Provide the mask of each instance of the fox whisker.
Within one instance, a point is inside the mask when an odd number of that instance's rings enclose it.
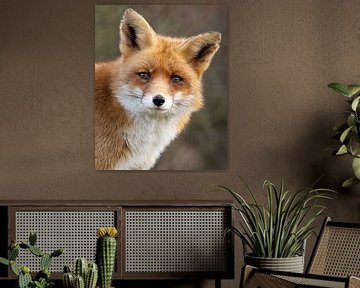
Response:
[[[135,98],[142,99],[142,96],[141,96],[134,94],[126,94],[125,98],[126,97],[130,97]]]

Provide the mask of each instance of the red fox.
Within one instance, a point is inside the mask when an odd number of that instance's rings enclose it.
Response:
[[[120,57],[113,61],[95,64],[95,165],[97,170],[147,170],[152,168],[161,154],[171,141],[177,137],[189,122],[192,113],[203,107],[203,100],[201,80],[204,72],[208,67],[220,44],[221,34],[217,32],[210,32],[187,38],[178,38],[168,37],[157,34],[143,17],[132,9],[128,9],[124,14],[120,26]]]

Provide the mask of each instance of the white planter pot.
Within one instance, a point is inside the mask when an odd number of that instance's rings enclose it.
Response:
[[[278,271],[282,271],[302,273],[304,272],[304,256],[298,256],[286,258],[269,258],[255,257],[250,255],[246,255],[245,259],[245,263],[252,266],[259,268],[273,270]]]

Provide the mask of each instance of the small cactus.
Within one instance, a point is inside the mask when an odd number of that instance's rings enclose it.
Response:
[[[35,280],[39,281],[40,280],[43,278],[44,279],[50,279],[50,276],[51,274],[48,268],[45,268],[41,270],[35,275]]]
[[[29,273],[30,271],[28,267],[27,266],[23,266],[19,275],[18,282],[18,284],[19,288],[28,288],[31,283],[32,283],[32,279],[30,273]]]
[[[37,247],[35,246],[31,246],[30,245],[29,250],[33,255],[40,257],[42,257],[44,253]]]
[[[83,288],[95,288],[97,283],[98,275],[98,268],[96,264],[91,262],[90,261],[89,265],[87,259],[83,258],[77,258],[74,264],[74,270],[72,274],[71,270],[69,266],[64,266],[63,280],[63,284],[64,288],[76,288],[84,286]],[[74,285],[79,285],[77,286]]]
[[[52,258],[50,254],[44,253],[42,257],[41,256],[41,261],[40,266],[41,264],[41,269],[49,269],[52,261]]]
[[[31,246],[35,246],[37,241],[37,234],[33,232],[31,232],[29,236],[29,243]]]
[[[8,253],[9,260],[13,260],[15,261],[19,254],[19,246],[15,246],[15,247],[9,250]]]
[[[73,281],[74,288],[85,288],[85,285],[84,280],[82,276],[77,275],[77,276],[74,277],[74,283]]]
[[[51,257],[57,257],[63,254],[64,253],[64,249],[59,249],[55,250],[55,251],[51,253]]]
[[[80,258],[75,261],[74,272],[74,273],[76,276],[80,276],[84,279],[85,279],[86,273],[88,267],[88,263],[87,259],[83,258]]]
[[[89,263],[87,273],[86,271],[85,284],[85,288],[95,288],[96,286],[97,281],[98,277],[98,267],[96,263]]]
[[[67,272],[65,273],[64,273],[62,278],[63,282],[63,287],[66,288],[73,288],[74,286],[74,277],[72,273],[71,272]]]
[[[69,266],[64,266],[62,278],[63,286],[65,288],[73,288],[74,284],[74,277]]]
[[[116,254],[116,237],[118,232],[115,227],[109,227],[105,228],[97,228],[97,234],[99,237],[97,241],[96,254],[96,259],[99,270],[99,280],[101,288],[110,288],[111,286],[112,276],[114,269]]]
[[[0,263],[9,266],[12,271],[18,278],[18,284],[19,288],[39,287],[51,287],[52,282],[50,280],[50,273],[49,269],[51,264],[52,258],[59,256],[64,253],[63,249],[59,249],[50,254],[42,252],[36,245],[37,237],[35,233],[30,233],[29,240],[29,244],[23,242],[17,243],[13,240],[11,242],[8,253],[8,259],[0,257]],[[38,257],[41,257],[41,264],[40,262],[41,270],[35,275],[35,281],[33,281],[30,274],[30,270],[28,266],[22,266],[21,268],[17,265],[16,260],[19,254],[19,249],[29,250],[29,252]]]

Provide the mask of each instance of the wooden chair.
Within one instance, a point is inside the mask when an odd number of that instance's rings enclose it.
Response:
[[[240,287],[245,288],[270,288],[283,287],[287,288],[294,287],[318,287],[341,288],[353,288],[360,287],[360,224],[354,224],[331,221],[331,218],[326,218],[323,225],[308,266],[304,274],[285,272],[281,272],[255,268],[248,265],[244,266],[241,279]]]

